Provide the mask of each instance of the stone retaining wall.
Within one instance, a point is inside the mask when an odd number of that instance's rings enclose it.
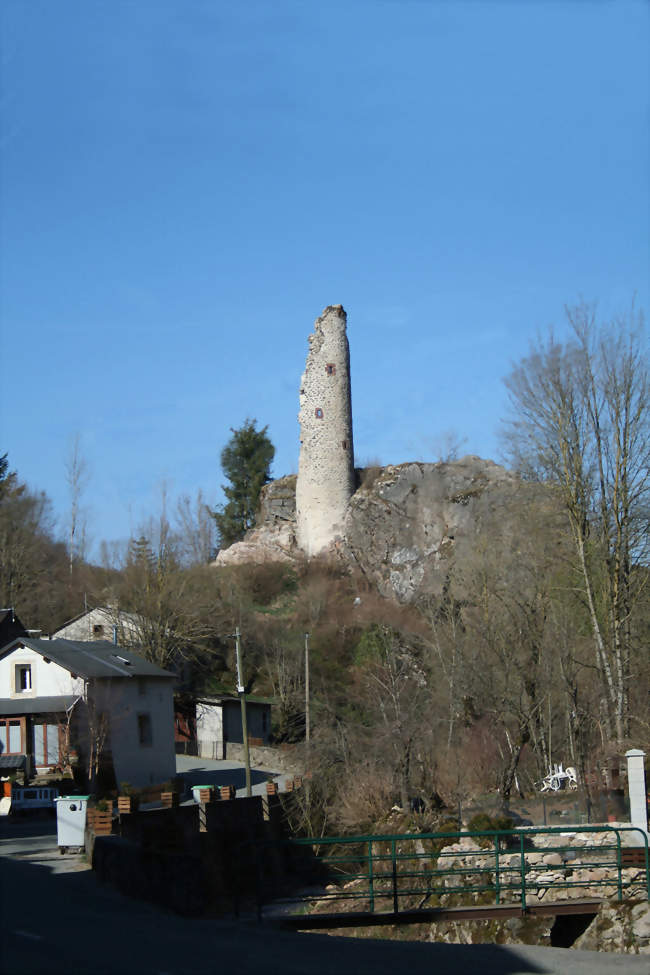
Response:
[[[560,833],[536,834],[524,835],[526,846],[524,854],[527,902],[549,901],[597,897],[608,898],[616,895],[619,876],[617,850],[610,846],[616,843],[616,834],[612,831],[585,833],[568,831]],[[452,869],[461,871],[459,875],[443,878],[444,887],[451,888],[461,886],[462,870],[467,869],[469,878],[476,875],[468,872],[478,870],[485,873],[485,882],[496,883],[497,855],[494,849],[483,849],[473,838],[463,837],[460,841],[441,848],[437,865],[442,869]],[[521,850],[511,848],[500,851],[498,857],[498,877],[500,885],[513,885],[513,892],[521,885]],[[647,897],[645,868],[631,865],[621,870],[621,880],[627,897]],[[632,846],[634,834],[621,833],[622,847]]]

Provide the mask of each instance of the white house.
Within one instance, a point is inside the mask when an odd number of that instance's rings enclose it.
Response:
[[[60,766],[69,747],[75,748],[86,767],[94,751],[103,763],[111,759],[117,784],[126,781],[135,786],[161,783],[175,776],[175,755],[173,721],[173,675],[130,651],[107,641],[88,642],[63,639],[43,640],[20,636],[0,649],[0,767],[27,767],[28,772],[43,772]]]
[[[112,607],[95,607],[66,622],[49,636],[53,639],[64,639],[82,641],[92,641],[113,640],[117,635],[117,642],[123,645],[131,645],[138,642],[138,637],[140,630],[138,617],[134,615]]]

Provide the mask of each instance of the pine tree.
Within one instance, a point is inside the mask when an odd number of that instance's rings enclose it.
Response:
[[[232,437],[221,453],[221,466],[231,486],[222,486],[228,502],[213,513],[220,537],[221,547],[226,547],[243,537],[246,531],[254,526],[261,488],[270,481],[270,469],[276,450],[267,434],[268,426],[258,431],[255,420],[247,419],[240,430],[231,429]]]

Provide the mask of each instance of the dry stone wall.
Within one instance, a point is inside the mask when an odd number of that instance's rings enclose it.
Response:
[[[606,900],[616,898],[619,880],[619,874],[615,835],[610,831],[587,833],[574,833],[570,831],[560,834],[537,834],[526,843],[530,848],[525,851],[526,901],[528,905],[597,897]],[[497,869],[497,858],[494,850],[483,850],[472,838],[464,837],[457,843],[444,847],[440,852],[439,864],[444,862],[444,870],[452,869],[458,872],[445,880],[445,886],[455,889],[464,878],[470,886],[479,872],[494,881]],[[498,878],[503,891],[510,891],[510,900],[519,897],[522,864],[520,851],[500,851],[498,859]],[[645,870],[643,866],[624,866],[620,873],[620,879],[628,902],[643,899],[648,909]],[[623,832],[621,841],[623,846],[634,843],[634,835]],[[650,948],[644,940],[643,947]]]

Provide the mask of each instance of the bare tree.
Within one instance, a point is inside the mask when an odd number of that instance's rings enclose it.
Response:
[[[304,653],[302,639],[302,634],[292,633],[287,629],[278,627],[265,639],[262,653],[261,674],[271,688],[277,706],[275,721],[277,737],[281,740],[290,741],[302,740],[305,732],[305,708]]]
[[[650,493],[650,443],[648,358],[641,315],[632,308],[629,314],[606,325],[598,325],[593,307],[585,304],[566,310],[573,337],[563,344],[552,336],[535,344],[530,354],[506,378],[513,414],[506,430],[510,456],[525,476],[544,480],[556,486],[565,511],[576,556],[576,587],[584,602],[590,624],[595,665],[600,676],[603,694],[603,722],[608,738],[622,742],[630,733],[629,688],[635,672],[635,608],[648,574],[634,569],[647,564]]]
[[[109,711],[107,707],[107,694],[104,688],[91,687],[90,682],[85,682],[84,697],[86,706],[85,713],[86,726],[85,743],[87,750],[85,766],[90,790],[94,792],[100,772],[109,759],[110,734],[111,728]]]
[[[164,489],[159,516],[151,519],[142,527],[139,537],[130,541],[124,568],[112,597],[114,620],[121,638],[128,644],[136,645],[148,659],[164,668],[177,666],[209,649],[217,633],[222,632],[220,606],[217,600],[217,581],[211,568],[206,566],[185,567],[179,552],[179,540],[167,517]],[[124,622],[124,614],[128,614],[128,627]]]
[[[81,448],[81,437],[78,432],[72,439],[65,462],[65,474],[69,492],[70,504],[68,519],[68,543],[69,571],[72,576],[74,562],[85,558],[87,545],[87,520],[86,515],[81,505],[81,499],[89,479],[89,475],[87,463]]]
[[[201,490],[196,495],[194,501],[187,495],[181,496],[177,502],[176,517],[178,533],[179,552],[184,562],[189,565],[206,565],[215,558],[216,546],[216,527],[211,508],[206,503]]]
[[[458,460],[461,455],[461,451],[467,442],[467,436],[461,436],[453,427],[440,432],[438,435],[429,442],[435,462],[448,463]]]
[[[422,716],[427,714],[427,705],[430,695],[425,674],[412,647],[404,636],[384,625],[373,627],[360,646],[359,663],[361,684],[365,692],[365,701],[371,715],[373,747],[380,749],[387,762],[389,775],[395,778],[402,807],[408,810],[411,787],[413,759],[419,739],[429,724]]]

